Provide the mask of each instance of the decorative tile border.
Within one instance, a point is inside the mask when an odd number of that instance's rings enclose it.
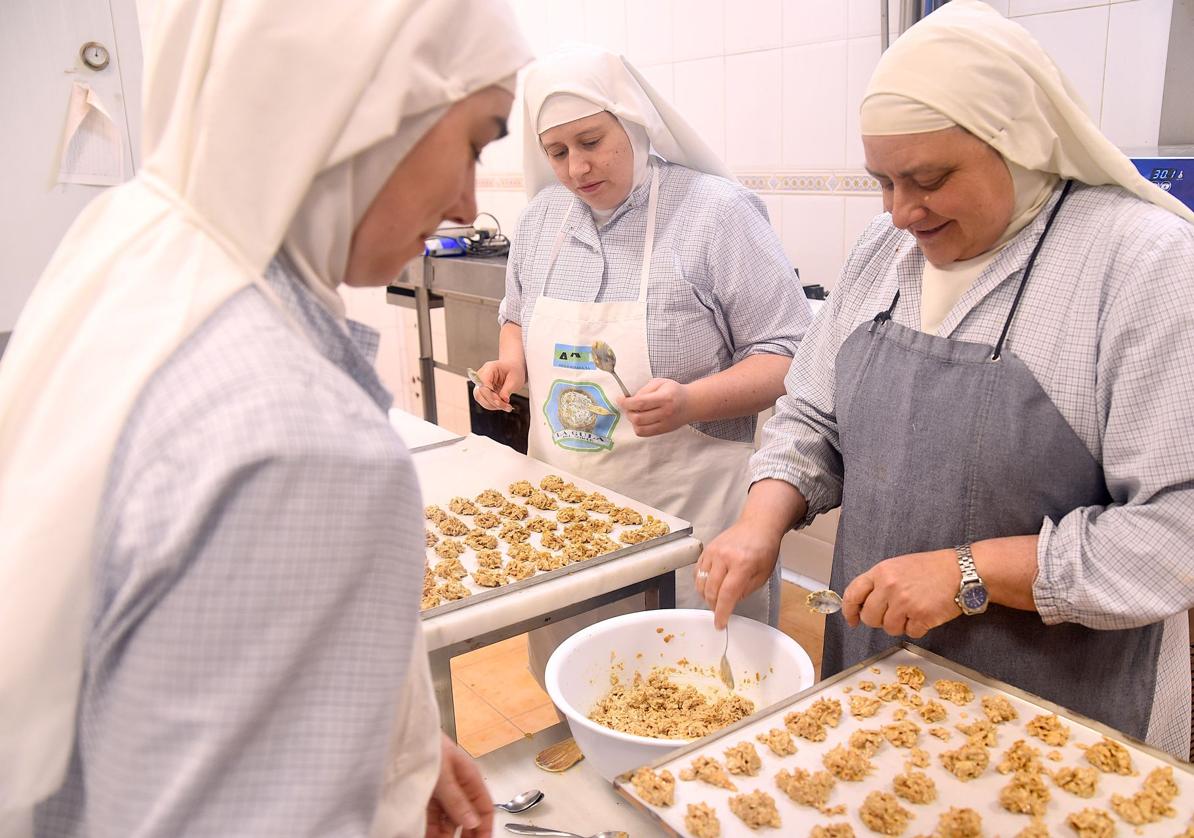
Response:
[[[736,174],[741,184],[758,193],[771,194],[880,195],[881,191],[878,182],[867,173],[858,171],[781,171],[777,172],[753,172]],[[520,191],[524,189],[523,178],[520,173],[498,173],[491,175],[484,175],[476,177],[476,189],[490,191]]]

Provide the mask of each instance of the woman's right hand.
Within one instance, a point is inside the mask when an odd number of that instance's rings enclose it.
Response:
[[[474,386],[473,395],[478,404],[489,410],[511,412],[513,408],[510,402],[510,395],[523,387],[526,383],[526,371],[524,365],[501,360],[495,360],[486,363],[476,372],[483,386]]]
[[[714,612],[715,626],[719,629],[725,626],[733,610],[742,599],[768,582],[777,560],[783,530],[776,532],[766,530],[753,521],[742,519],[715,538],[703,551],[697,563],[695,587]]]

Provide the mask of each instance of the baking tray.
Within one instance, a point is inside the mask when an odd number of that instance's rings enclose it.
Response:
[[[1044,780],[1052,796],[1043,819],[1051,836],[1077,836],[1065,822],[1066,815],[1093,806],[1111,815],[1119,836],[1177,836],[1194,820],[1194,767],[1102,724],[905,642],[707,737],[687,745],[648,766],[654,770],[668,769],[676,779],[674,805],[664,808],[653,807],[638,798],[627,772],[614,780],[617,792],[657,821],[665,835],[687,836],[684,821],[688,803],[705,802],[716,810],[723,836],[807,835],[815,825],[849,823],[858,837],[879,835],[862,823],[857,811],[869,791],[892,791],[892,777],[903,770],[911,751],[885,743],[871,759],[877,769],[861,782],[837,782],[826,805],[845,804],[846,814],[830,816],[792,801],[775,784],[774,777],[780,769],[824,770],[820,757],[860,728],[875,729],[891,723],[899,702],[886,702],[875,716],[856,720],[849,711],[850,696],[877,694],[860,690],[859,683],[868,680],[878,685],[896,682],[896,666],[917,666],[927,674],[920,696],[937,701],[947,708],[947,720],[928,724],[909,706],[907,718],[922,728],[917,747],[929,752],[929,768],[916,768],[934,778],[938,799],[925,806],[898,800],[913,816],[902,836],[931,836],[939,816],[951,806],[973,808],[981,814],[983,834],[1011,838],[1031,823],[1031,816],[1006,812],[999,803],[999,793],[1013,776],[995,770],[1007,750],[1019,738],[1040,750],[1042,766],[1051,771],[1063,766],[1090,767],[1078,745],[1091,745],[1106,737],[1126,746],[1131,755],[1135,776],[1099,773],[1096,796],[1083,799],[1059,788],[1050,777]],[[988,750],[992,762],[982,775],[966,783],[943,769],[939,754],[964,746],[967,737],[954,726],[984,719],[980,698],[987,695],[1002,695],[1015,706],[1020,718],[996,726],[999,741]],[[797,754],[777,758],[755,735],[784,725],[783,716],[823,698],[839,698],[843,709],[841,721],[824,742],[815,743],[796,737]],[[1158,767],[1171,765],[1180,792],[1172,804],[1178,815],[1138,827],[1127,823],[1110,809],[1111,795],[1134,795],[1149,772]],[[700,755],[710,755],[725,764],[724,749],[743,741],[754,743],[764,765],[756,777],[731,776],[739,792],[729,792],[698,781],[681,781],[678,773]],[[774,799],[784,826],[753,831],[728,809],[730,795],[762,789]],[[1028,734],[1025,727],[1033,717],[1055,713],[1071,731],[1065,746],[1053,747]],[[939,678],[966,682],[975,698],[961,708],[939,697],[932,685]],[[943,742],[927,732],[937,724],[950,729],[950,739]],[[1060,762],[1047,758],[1052,750],[1062,753]]]
[[[449,430],[424,420],[398,408],[391,408],[388,413],[390,423],[411,453],[416,453],[422,451],[456,443],[465,438]]]
[[[420,612],[425,619],[465,608],[557,578],[579,572],[691,535],[691,524],[581,478],[528,457],[485,437],[471,435],[460,442],[447,446],[418,452],[414,458],[425,505],[435,504],[447,510],[450,499],[455,496],[473,498],[486,488],[496,489],[508,497],[508,485],[519,480],[528,480],[537,487],[541,478],[554,473],[587,493],[600,492],[616,505],[629,507],[667,523],[671,530],[666,535],[550,571],[540,571],[528,578],[495,588],[479,586],[469,576],[459,581],[473,593],[468,598],[447,602]],[[477,569],[476,552],[470,547],[459,559],[469,573]],[[616,525],[608,536],[616,541],[620,533],[635,526]],[[540,534],[533,533],[529,543],[540,549]],[[427,548],[428,559],[434,564],[438,559],[431,548]],[[531,507],[530,514],[545,514]]]

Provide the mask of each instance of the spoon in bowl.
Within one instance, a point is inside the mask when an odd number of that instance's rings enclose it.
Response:
[[[735,684],[730,663],[727,656],[729,641],[728,623],[725,629],[726,638],[725,645],[720,662],[720,677],[722,681],[729,690],[734,690]]]

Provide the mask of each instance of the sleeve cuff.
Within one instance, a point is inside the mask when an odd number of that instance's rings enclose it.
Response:
[[[1034,602],[1043,622],[1049,626],[1073,621],[1072,608],[1065,595],[1072,582],[1071,567],[1063,560],[1068,551],[1064,542],[1064,535],[1050,518],[1045,518],[1039,534],[1037,548],[1037,574],[1032,587]]]

